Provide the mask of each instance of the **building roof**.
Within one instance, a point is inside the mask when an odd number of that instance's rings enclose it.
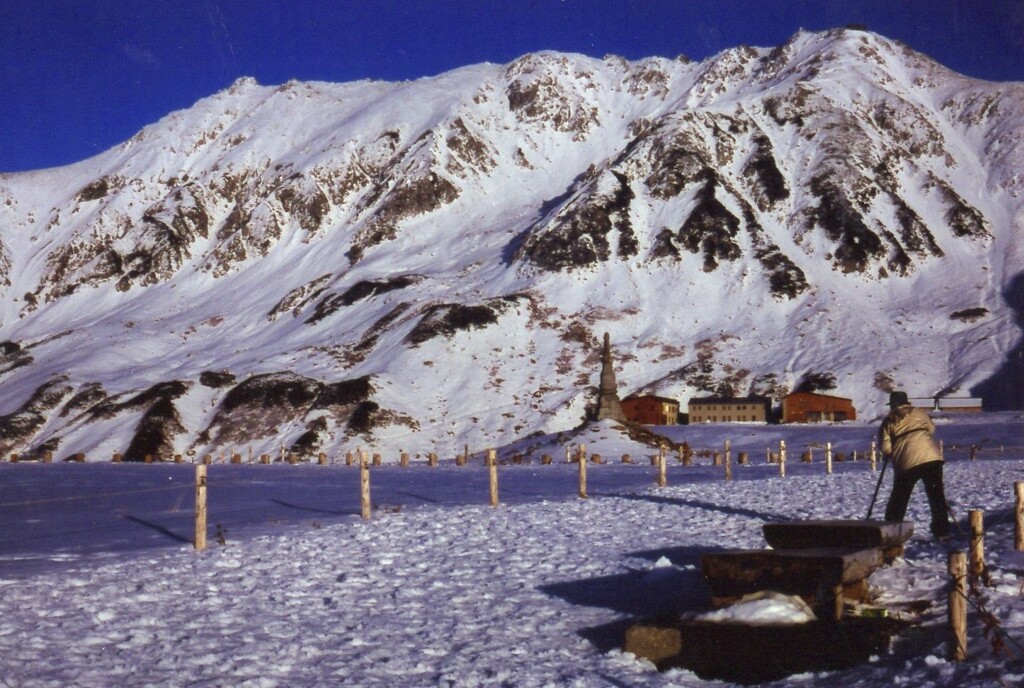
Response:
[[[806,396],[810,396],[830,399],[834,399],[852,402],[852,399],[848,398],[831,395],[823,394],[815,392],[792,392],[789,394],[787,394],[785,398],[787,398],[799,395]]]
[[[680,403],[678,399],[650,394],[632,394],[624,398],[623,401],[643,399],[651,399],[663,402],[672,403],[679,405]]]
[[[692,398],[687,402],[691,404],[697,403],[702,404],[766,404],[770,401],[768,397],[756,396],[750,396],[748,397],[696,397]]]

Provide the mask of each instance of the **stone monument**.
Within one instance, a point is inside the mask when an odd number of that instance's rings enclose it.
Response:
[[[610,419],[621,422],[627,422],[617,392],[617,386],[613,366],[609,334],[605,332],[604,336],[598,405],[596,413],[596,420]]]

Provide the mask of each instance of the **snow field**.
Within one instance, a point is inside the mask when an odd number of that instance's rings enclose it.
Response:
[[[164,546],[112,552],[79,544],[125,526],[86,511],[65,516],[64,522],[81,522],[80,531],[37,545],[7,534],[0,566],[0,680],[17,686],[202,685],[261,686],[707,686],[688,671],[659,672],[621,651],[622,633],[632,619],[666,611],[708,611],[699,569],[699,554],[718,548],[762,548],[761,524],[768,519],[862,517],[878,477],[863,463],[842,465],[829,477],[820,464],[795,465],[784,480],[769,466],[735,467],[736,481],[724,483],[713,466],[670,466],[668,488],[654,488],[651,466],[611,464],[589,470],[590,500],[574,498],[575,465],[501,467],[501,507],[486,507],[486,473],[481,466],[374,470],[376,512],[369,522],[355,517],[357,471],[340,466],[211,467],[210,503],[228,525],[226,545],[212,537],[218,515],[211,515],[210,549],[202,554],[157,532]],[[847,671],[792,677],[779,685],[826,686],[929,685],[992,686],[1024,679],[1024,665],[993,656],[974,612],[969,615],[969,661],[956,665],[944,661],[946,549],[926,539],[927,509],[923,494],[915,493],[909,514],[919,530],[903,559],[871,576],[883,605],[921,599],[933,601],[921,625],[897,638],[891,654]],[[986,509],[986,550],[995,585],[982,589],[983,600],[1012,638],[1024,641],[1024,555],[1012,552],[1012,483],[1024,477],[1024,456],[1011,454],[973,462],[955,458],[947,464],[947,490],[964,529],[967,508]],[[108,488],[117,469],[150,491],[103,505],[172,533],[189,534],[191,499],[152,491],[162,480],[189,489],[190,466],[4,466],[2,501],[10,504],[12,483],[35,481],[36,492],[57,492],[56,483],[78,480],[64,490]],[[16,558],[44,548],[52,555],[18,570]],[[4,506],[4,516],[18,524],[19,508]],[[89,534],[89,520],[102,524],[101,533]],[[155,530],[137,527],[119,539]],[[247,516],[251,529],[229,522]]]

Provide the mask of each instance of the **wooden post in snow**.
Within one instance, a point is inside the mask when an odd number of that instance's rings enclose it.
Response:
[[[871,442],[870,453],[870,464],[872,473],[877,471],[877,456],[876,443],[874,440]]]
[[[570,446],[566,444],[565,449],[565,462],[567,463],[571,463],[572,461]]]
[[[367,453],[360,448],[359,454],[360,460],[360,485],[361,517],[365,520],[369,520],[371,516],[370,477],[369,463]]]
[[[318,465],[328,465],[328,458],[326,453],[320,452],[318,456]]]
[[[270,464],[270,455],[266,453],[262,453],[264,454],[261,454],[260,459],[261,464],[266,465]]]
[[[978,448],[977,445],[972,444],[970,450],[970,461],[975,461],[977,457],[977,452]]]
[[[403,450],[400,453],[400,467],[409,467],[409,454]]]
[[[948,559],[948,571],[951,577],[950,588],[948,595],[948,617],[950,633],[948,644],[948,656],[951,661],[964,661],[967,656],[967,639],[966,635],[967,615],[967,589],[966,585],[967,569],[967,558],[964,552],[950,552]]]
[[[1024,551],[1024,482],[1014,482],[1015,500],[1015,517],[1014,548],[1017,551]]]
[[[785,477],[786,473],[786,448],[784,440],[780,440],[779,445],[779,473],[780,477]]]
[[[499,504],[498,489],[497,461],[495,449],[487,449],[487,459],[489,474],[489,483],[490,505],[495,508]]]
[[[984,555],[984,515],[982,510],[969,510],[970,539],[969,550],[969,570],[971,575],[977,576],[981,575],[985,568]]]
[[[431,467],[436,467],[438,464],[438,455],[434,452],[430,452],[428,456],[428,465]]]
[[[825,457],[826,473],[830,476],[833,472],[833,468],[832,461],[833,463],[832,447],[831,442],[826,442],[825,447]]]
[[[724,469],[725,480],[728,482],[732,480],[732,471],[731,448],[731,440],[725,440],[724,463],[725,471]]]
[[[667,484],[665,449],[663,445],[659,449],[657,468],[657,487],[665,487]]]
[[[207,464],[202,464],[196,465],[195,492],[195,525],[194,548],[198,551],[206,550],[207,543]]]
[[[115,463],[121,463],[123,460],[123,455],[119,453],[115,452],[112,457],[112,462]]]
[[[352,452],[346,452],[345,459],[345,465],[347,466],[351,466],[354,462],[354,456]]]
[[[579,497],[585,499],[587,498],[587,478],[586,471],[585,448],[585,444],[580,444],[578,447],[578,456],[579,488]]]

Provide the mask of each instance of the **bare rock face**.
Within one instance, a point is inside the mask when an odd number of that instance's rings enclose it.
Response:
[[[0,417],[0,455],[5,455],[16,450],[27,450],[38,432],[45,424],[49,414],[73,393],[73,387],[68,384],[66,377],[57,377],[46,382],[35,390],[33,394],[14,412]]]

